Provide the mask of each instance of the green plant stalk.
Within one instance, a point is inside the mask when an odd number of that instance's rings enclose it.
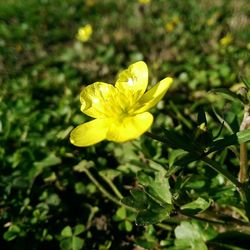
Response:
[[[245,142],[240,144],[240,168],[238,176],[238,179],[240,183],[244,183],[248,182],[249,178],[248,169],[248,160],[247,143]]]
[[[132,211],[134,211],[136,210],[132,208],[127,206],[122,203],[121,202],[121,201],[116,198],[105,189],[96,179],[86,167],[83,171],[85,172],[88,177],[96,186],[103,195],[113,202],[119,206],[123,206]]]
[[[249,174],[248,159],[248,155],[247,142],[243,142],[245,143],[240,143],[240,168],[238,176],[238,179],[240,183],[247,183],[249,179]],[[242,122],[240,127],[240,131],[242,131],[246,129],[250,126],[250,113],[249,115],[250,109],[250,105],[248,104],[246,104],[244,108],[244,114]]]
[[[123,196],[113,183],[110,179],[103,175],[99,175],[104,179],[102,180],[105,180],[108,185],[109,185],[112,190],[120,200],[123,199]]]

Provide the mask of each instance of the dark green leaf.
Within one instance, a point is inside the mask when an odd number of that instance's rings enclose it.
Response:
[[[238,101],[242,102],[241,96],[240,96],[233,92],[228,89],[221,88],[217,88],[215,89],[214,89],[210,92],[217,94],[218,94],[231,101]]]

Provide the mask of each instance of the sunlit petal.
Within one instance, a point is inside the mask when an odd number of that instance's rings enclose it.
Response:
[[[117,91],[113,85],[101,82],[96,82],[90,85],[89,85],[83,89],[80,95],[81,109],[81,111],[89,116],[96,118],[102,118],[109,117],[113,115],[117,108],[114,104],[114,98],[116,97],[116,93]]]
[[[109,129],[107,135],[107,139],[111,141],[118,142],[122,142],[130,140],[137,138],[149,129],[152,124],[153,120],[153,116],[150,113],[147,112],[133,116],[129,116],[119,119],[115,120],[109,125]]]
[[[173,79],[174,78],[169,77],[165,78],[158,83],[152,88],[144,94],[134,107],[135,113],[140,113],[144,112],[148,110],[157,104],[163,97],[171,85],[173,81]]]
[[[80,125],[73,129],[70,135],[70,142],[76,146],[82,147],[89,146],[90,146],[99,142],[105,139],[106,137],[107,132],[108,128],[106,119],[95,119],[91,121]]]
[[[147,66],[142,60],[131,65],[125,70],[120,73],[116,82],[115,87],[120,90],[119,91],[123,93],[129,98],[133,98],[134,101],[138,100],[143,94],[145,91],[147,87],[148,81],[148,70]]]

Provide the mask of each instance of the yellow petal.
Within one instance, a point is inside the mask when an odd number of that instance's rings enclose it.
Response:
[[[131,65],[127,69],[123,71],[118,75],[118,79],[116,82],[115,87],[120,90],[119,91],[123,93],[129,98],[133,98],[134,101],[138,100],[143,94],[145,91],[147,87],[148,81],[148,70],[147,66],[142,60]]]
[[[140,113],[144,112],[148,110],[157,104],[163,97],[171,85],[173,81],[173,79],[174,78],[169,77],[165,78],[158,83],[152,88],[144,94],[134,107],[135,113]]]
[[[101,82],[96,82],[90,85],[89,85],[83,89],[80,95],[81,109],[82,112],[94,118],[103,118],[113,116],[114,112],[116,112],[118,107],[114,103],[114,99],[116,96],[117,91],[113,85]]]
[[[93,145],[105,139],[106,137],[108,127],[107,126],[107,120],[105,119],[96,119],[89,122],[80,125],[75,128],[71,131],[70,138],[70,142],[76,146],[82,147],[89,146]]]
[[[107,135],[107,139],[111,141],[118,142],[123,142],[137,138],[149,129],[152,124],[153,120],[153,116],[148,112],[144,112],[146,113],[138,114],[139,115],[125,117],[119,120],[113,120],[113,122],[109,124],[109,129]]]

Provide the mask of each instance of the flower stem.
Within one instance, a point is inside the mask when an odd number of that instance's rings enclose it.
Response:
[[[238,176],[238,179],[240,183],[247,183],[249,179],[248,155],[247,142],[242,142],[244,143],[240,143],[240,168]],[[240,127],[240,131],[242,131],[246,129],[250,126],[250,113],[249,115],[250,109],[250,105],[248,104],[246,104],[244,108],[244,114],[242,122]]]
[[[129,210],[134,211],[136,210],[130,207],[125,205],[126,204],[121,203],[121,201],[116,198],[105,189],[96,179],[87,168],[83,168],[85,169],[83,170],[91,181],[94,183],[101,193],[111,201],[118,205],[119,206],[123,206],[127,208]]]
[[[112,190],[120,200],[121,198],[122,200],[123,196],[113,183],[111,180],[104,175],[100,175],[106,182],[110,187]]]

